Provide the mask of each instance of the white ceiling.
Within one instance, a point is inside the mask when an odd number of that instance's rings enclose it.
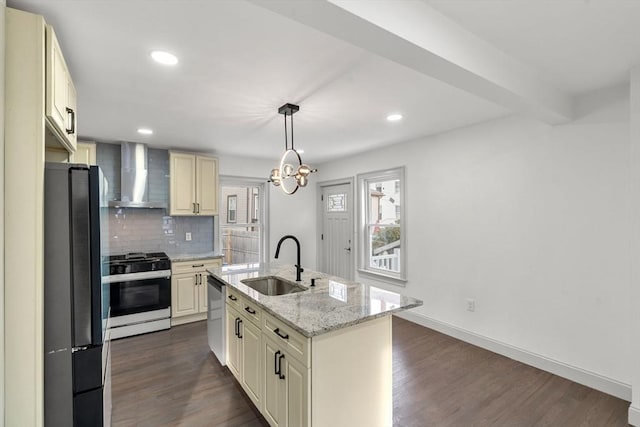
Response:
[[[167,0],[160,1],[122,0],[8,0],[9,6],[42,14],[55,27],[79,95],[79,135],[101,141],[142,141],[156,147],[173,147],[235,155],[277,159],[284,148],[283,121],[276,108],[288,101],[302,106],[294,118],[296,148],[305,148],[304,160],[314,163],[510,114],[510,110],[261,7],[245,1]],[[428,4],[519,61],[525,63],[563,91],[582,92],[623,81],[631,63],[640,63],[640,26],[638,2],[630,0],[618,8],[582,1],[486,1],[424,0]],[[156,48],[171,51],[181,59],[177,67],[167,68],[153,63],[148,53]],[[388,123],[384,117],[391,112],[401,112],[405,118],[401,123]],[[136,133],[137,127],[151,127],[155,134],[146,138]]]
[[[512,57],[538,70],[541,76],[559,88],[577,94],[616,85],[628,80],[628,74],[631,67],[640,64],[640,0],[492,0],[424,0],[427,4]]]

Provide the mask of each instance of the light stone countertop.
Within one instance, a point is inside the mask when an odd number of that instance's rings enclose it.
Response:
[[[207,270],[212,274],[243,294],[250,300],[257,303],[265,310],[307,337],[311,337],[419,306],[423,305],[423,301],[369,285],[351,281],[322,273],[306,270],[302,273],[301,282],[295,282],[295,266],[265,263],[251,265],[252,268],[230,271],[225,268]],[[277,276],[296,283],[309,289],[301,292],[277,296],[264,295],[242,283],[241,280],[265,276]],[[315,287],[310,287],[311,278],[317,278]]]
[[[204,259],[213,259],[222,258],[222,254],[215,252],[206,252],[204,253],[195,253],[197,254],[189,253],[176,254],[170,253],[167,254],[171,261],[174,262],[192,261]]]

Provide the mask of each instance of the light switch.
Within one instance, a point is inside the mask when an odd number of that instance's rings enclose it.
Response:
[[[191,232],[186,232],[185,236],[185,240],[187,241],[191,241],[192,239],[192,237]]]

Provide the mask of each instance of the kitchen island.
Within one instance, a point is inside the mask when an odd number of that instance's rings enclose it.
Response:
[[[393,405],[392,392],[392,353],[391,314],[421,305],[422,301],[372,286],[313,271],[304,271],[300,282],[295,282],[295,266],[275,264],[260,264],[244,270],[212,269],[208,272],[227,285],[226,300],[226,323],[227,365],[254,404],[272,426],[391,426]],[[249,286],[251,278],[278,277],[301,286],[306,290],[277,296],[266,295]]]

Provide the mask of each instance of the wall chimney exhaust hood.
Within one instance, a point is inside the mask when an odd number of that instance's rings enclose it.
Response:
[[[165,202],[152,202],[148,201],[148,163],[147,146],[141,143],[121,142],[121,200],[115,200],[109,201],[109,207],[150,208],[168,208]]]

